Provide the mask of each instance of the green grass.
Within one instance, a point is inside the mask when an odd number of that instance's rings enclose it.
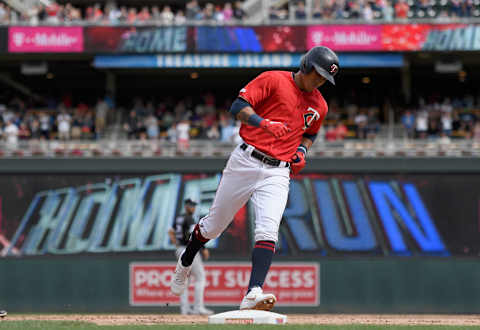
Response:
[[[277,325],[184,325],[143,325],[101,326],[90,323],[65,321],[10,321],[4,320],[0,322],[0,329],[11,329],[26,330],[31,329],[54,330],[83,330],[81,329],[92,330],[102,329],[109,330],[154,330],[158,329],[187,330],[197,330],[210,329],[214,330],[227,329],[244,330],[242,329],[257,330],[280,329],[285,328],[288,330],[311,330],[315,329],[326,330],[421,330],[432,330],[436,329],[443,330],[469,330],[480,329],[480,326],[440,326],[436,325],[428,326],[402,326],[394,325],[390,326],[384,325]]]

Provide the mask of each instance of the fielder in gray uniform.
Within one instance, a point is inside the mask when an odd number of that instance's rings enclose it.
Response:
[[[192,264],[191,273],[195,279],[194,300],[194,304],[193,308],[190,308],[188,298],[188,290],[185,290],[180,297],[180,304],[181,314],[202,315],[210,315],[214,312],[204,307],[205,272],[202,257],[198,253],[194,259]],[[185,213],[176,218],[169,232],[170,239],[176,247],[175,253],[177,260],[184,250],[188,242],[189,237],[196,223],[194,219],[195,208],[197,203],[188,198],[185,202]],[[209,257],[209,251],[205,247],[202,251],[203,257],[206,261]]]

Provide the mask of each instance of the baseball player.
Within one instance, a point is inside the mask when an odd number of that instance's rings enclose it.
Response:
[[[337,55],[327,47],[314,47],[302,57],[300,69],[297,73],[282,71],[268,71],[261,74],[241,89],[237,99],[233,102],[230,111],[236,118],[242,121],[240,132],[243,142],[234,149],[226,165],[209,214],[202,218],[195,227],[184,252],[179,259],[171,285],[171,291],[178,296],[185,290],[188,275],[196,254],[205,243],[219,236],[228,226],[239,209],[250,199],[253,206],[255,217],[255,244],[252,254],[252,267],[248,289],[240,305],[240,309],[271,310],[277,300],[273,294],[263,293],[262,287],[271,264],[278,236],[279,225],[287,202],[290,174],[296,175],[304,168],[308,149],[313,143],[328,109],[327,104],[322,95],[317,89],[327,81],[335,84],[334,77],[340,68]]]
[[[214,312],[204,307],[204,303],[205,271],[201,256],[195,256],[191,265],[191,272],[195,279],[195,286],[194,305],[191,310],[189,306],[188,295],[188,290],[184,290],[180,299],[180,304],[181,314],[211,315]],[[197,203],[188,198],[185,202],[185,214],[177,217],[169,231],[169,236],[171,241],[177,248],[175,253],[178,260],[186,245],[195,224],[195,222],[193,217]],[[209,258],[209,250],[203,247],[202,252],[205,261]]]

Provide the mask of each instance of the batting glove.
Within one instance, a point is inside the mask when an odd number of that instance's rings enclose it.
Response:
[[[268,120],[270,119],[263,119],[260,123],[260,127],[272,135],[276,138],[278,138],[282,137],[287,134],[290,130],[284,123],[273,121]]]
[[[291,172],[294,175],[298,174],[305,166],[306,164],[306,148],[302,146],[299,146],[296,153],[295,154],[292,158],[290,162],[290,166]]]

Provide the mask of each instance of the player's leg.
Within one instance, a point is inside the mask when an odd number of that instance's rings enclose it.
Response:
[[[232,221],[234,216],[243,205],[248,201],[256,186],[261,168],[257,161],[251,158],[247,155],[241,149],[237,147],[231,156],[225,168],[213,202],[208,214],[200,220],[191,236],[190,240],[182,257],[182,263],[185,267],[191,264],[195,255],[203,245],[211,239],[217,238],[227,227]]]
[[[194,229],[185,250],[177,264],[171,286],[171,291],[175,294],[179,295],[185,289],[185,281],[194,259],[199,250],[211,239],[218,237],[232,221],[234,216],[250,197],[258,180],[261,167],[255,160],[246,155],[238,146],[232,154],[225,168],[211,208],[208,215],[201,219]]]
[[[180,310],[182,315],[185,315],[190,314],[191,311],[190,308],[188,299],[189,291],[188,289],[186,290],[184,290],[180,297]],[[186,286],[188,287],[188,285]]]
[[[197,254],[193,261],[192,266],[191,273],[195,279],[194,286],[194,303],[192,313],[195,314],[206,315],[210,315],[214,312],[205,308],[204,303],[204,293],[206,282],[206,278],[205,271],[203,263],[201,256]]]
[[[267,274],[270,267],[275,249],[275,245],[278,240],[278,233],[279,227],[288,198],[289,182],[288,176],[280,175],[267,177],[253,194],[251,200],[255,213],[255,245],[252,254],[252,267],[247,294],[243,300],[240,307],[242,309],[259,309],[270,310],[276,301],[275,295],[270,294],[264,294],[262,288]]]

